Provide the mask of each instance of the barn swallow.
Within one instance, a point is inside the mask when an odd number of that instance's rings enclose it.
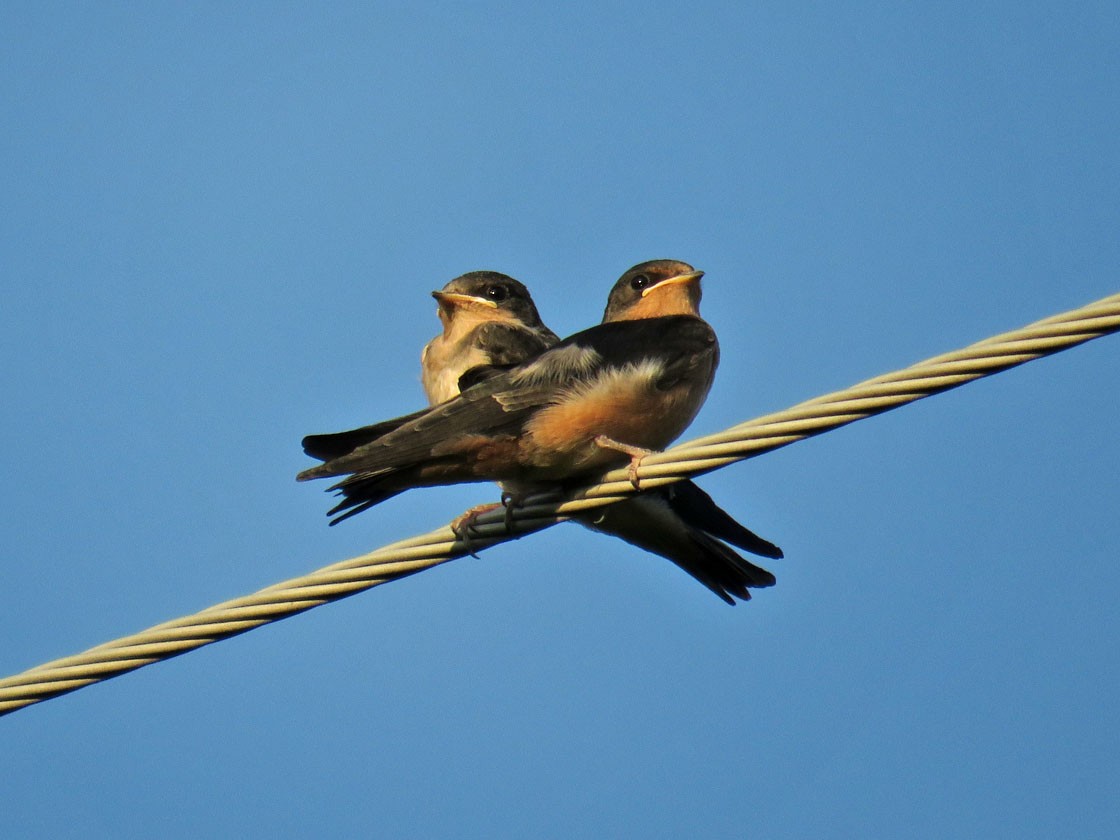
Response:
[[[497,480],[525,484],[556,483],[598,473],[629,460],[632,468],[646,453],[666,447],[689,425],[708,393],[720,354],[715,332],[696,313],[701,273],[682,263],[665,260],[644,264],[620,277],[607,301],[608,322],[574,334],[530,361],[500,373],[350,452],[299,474],[298,479],[347,476],[333,487],[346,497],[336,510],[371,506],[413,487]]]
[[[493,271],[474,271],[453,279],[440,290],[431,293],[438,303],[437,313],[443,327],[443,332],[426,344],[421,354],[421,382],[431,407],[459,395],[461,389],[499,370],[509,368],[537,355],[560,341],[559,337],[544,325],[526,287],[512,277]],[[302,442],[305,453],[322,461],[336,459],[427,413],[427,409],[387,421],[343,432],[306,436]]]
[[[745,560],[721,541],[720,537],[748,551],[771,558],[783,556],[780,549],[739,524],[694,483],[686,481],[648,492],[620,503],[573,516],[575,521],[667,558],[732,604],[734,596],[749,600],[748,586],[761,587],[774,584],[773,574]],[[426,346],[422,355],[423,380],[431,404],[452,398],[494,369],[525,361],[559,342],[558,337],[544,326],[526,288],[512,278],[489,272],[473,272],[451,282],[440,293],[432,292],[440,303],[439,316],[445,331]],[[467,306],[445,306],[444,299],[451,293],[468,294]],[[496,300],[498,305],[480,306],[476,301]],[[428,383],[443,383],[443,389],[431,388]],[[608,310],[603,317],[614,318],[618,313]],[[642,314],[630,309],[628,315]],[[698,299],[689,305],[698,308]]]
[[[747,587],[762,587],[774,584],[773,574],[746,561],[720,540],[765,557],[782,557],[781,550],[739,524],[690,481],[683,481],[607,507],[572,517],[582,524],[668,558],[728,603],[750,597]],[[431,403],[443,402],[498,370],[524,360],[560,341],[543,323],[525,287],[510,277],[491,272],[472,272],[452,281],[435,295],[444,332],[426,346],[422,355],[423,381]],[[604,318],[605,322],[698,314],[700,273],[683,264],[658,261],[633,267],[619,282],[641,293],[665,281],[658,293],[672,292],[660,300],[650,294],[612,294]],[[323,459],[340,457],[425,413],[420,412],[385,423],[335,435],[310,436],[304,442],[307,453]],[[335,522],[366,508],[364,500],[339,517]],[[346,501],[333,513],[348,507]]]
[[[656,261],[628,271],[615,285],[608,299],[607,322],[575,334],[531,360],[493,376],[349,453],[298,474],[298,480],[347,475],[335,486],[346,498],[337,509],[366,508],[412,487],[492,480],[528,485],[563,482],[600,472],[630,460],[633,480],[636,463],[647,453],[664,448],[688,426],[706,397],[719,359],[716,335],[696,311],[701,273],[675,261]]]
[[[421,355],[422,383],[430,404],[435,405],[459,395],[461,389],[460,380],[467,371],[515,366],[560,342],[559,337],[544,325],[526,287],[518,281],[506,275],[490,271],[474,271],[456,278],[432,295],[438,302],[438,316],[444,330],[424,347]]]

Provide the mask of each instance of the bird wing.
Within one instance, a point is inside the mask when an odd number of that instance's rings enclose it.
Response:
[[[475,341],[493,363],[471,368],[462,375],[458,382],[460,392],[534,357],[559,342],[559,338],[545,327],[537,330],[503,322],[491,322],[481,326],[476,332]],[[359,447],[380,438],[404,424],[419,418],[431,409],[426,408],[410,414],[347,431],[306,436],[301,443],[305,453],[322,461],[327,461],[347,455]]]
[[[495,366],[507,366],[519,364],[560,343],[560,338],[546,328],[535,330],[521,325],[498,321],[493,321],[480,325],[475,334],[475,341]]]
[[[361,446],[387,434],[403,424],[418,418],[430,409],[424,409],[404,416],[343,432],[311,435],[304,437],[302,443],[305,454],[323,461],[328,461],[346,455]]]
[[[481,382],[527,361],[559,343],[560,339],[544,326],[534,329],[522,325],[496,321],[484,324],[475,331],[473,339],[477,346],[489,360],[488,364],[475,366],[462,374],[458,381],[460,393]]]
[[[706,361],[715,370],[711,354],[718,351],[714,333],[702,319],[686,316],[603,323],[572,336],[533,359],[510,370],[495,374],[454,398],[418,415],[385,422],[392,430],[345,455],[300,473],[299,480],[354,473],[367,478],[417,465],[435,459],[456,457],[456,443],[465,439],[520,435],[529,417],[579,384],[589,382],[611,368],[654,362],[659,369],[658,387],[668,387]]]

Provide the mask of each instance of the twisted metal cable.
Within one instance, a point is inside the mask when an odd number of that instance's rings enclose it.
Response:
[[[466,544],[445,527],[259,590],[254,593],[92,648],[80,654],[55,660],[0,680],[0,715],[151,664],[434,566],[555,524],[574,512],[620,501],[634,492],[625,468],[606,473],[599,482],[562,497],[552,493],[535,496],[513,512],[511,532],[506,531],[503,512],[497,511],[479,516],[477,534]],[[1120,293],[1099,301],[844,389],[644,458],[638,471],[642,489],[650,489],[722,467],[821,433],[1120,330]]]

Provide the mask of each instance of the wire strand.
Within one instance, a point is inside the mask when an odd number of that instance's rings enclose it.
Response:
[[[0,680],[0,715],[172,657],[444,563],[555,524],[575,512],[619,501],[634,493],[626,468],[607,472],[598,482],[562,497],[554,493],[535,496],[513,512],[511,533],[507,533],[502,510],[480,515],[476,536],[464,544],[447,526],[323,568],[200,611],[94,647],[82,653],[48,662]],[[643,489],[650,489],[720,468],[790,444],[1120,330],[1120,293],[1095,302],[849,387],[644,458],[637,472]]]

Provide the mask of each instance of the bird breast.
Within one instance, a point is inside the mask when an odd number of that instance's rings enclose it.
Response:
[[[590,379],[565,390],[547,407],[536,413],[528,423],[522,441],[522,463],[532,468],[559,475],[602,468],[625,461],[626,456],[600,447],[593,441],[601,435],[625,444],[652,450],[662,450],[688,426],[702,403],[710,382],[710,377],[687,377],[666,390],[656,386],[665,371],[661,362],[653,358],[640,362],[607,369]]]

